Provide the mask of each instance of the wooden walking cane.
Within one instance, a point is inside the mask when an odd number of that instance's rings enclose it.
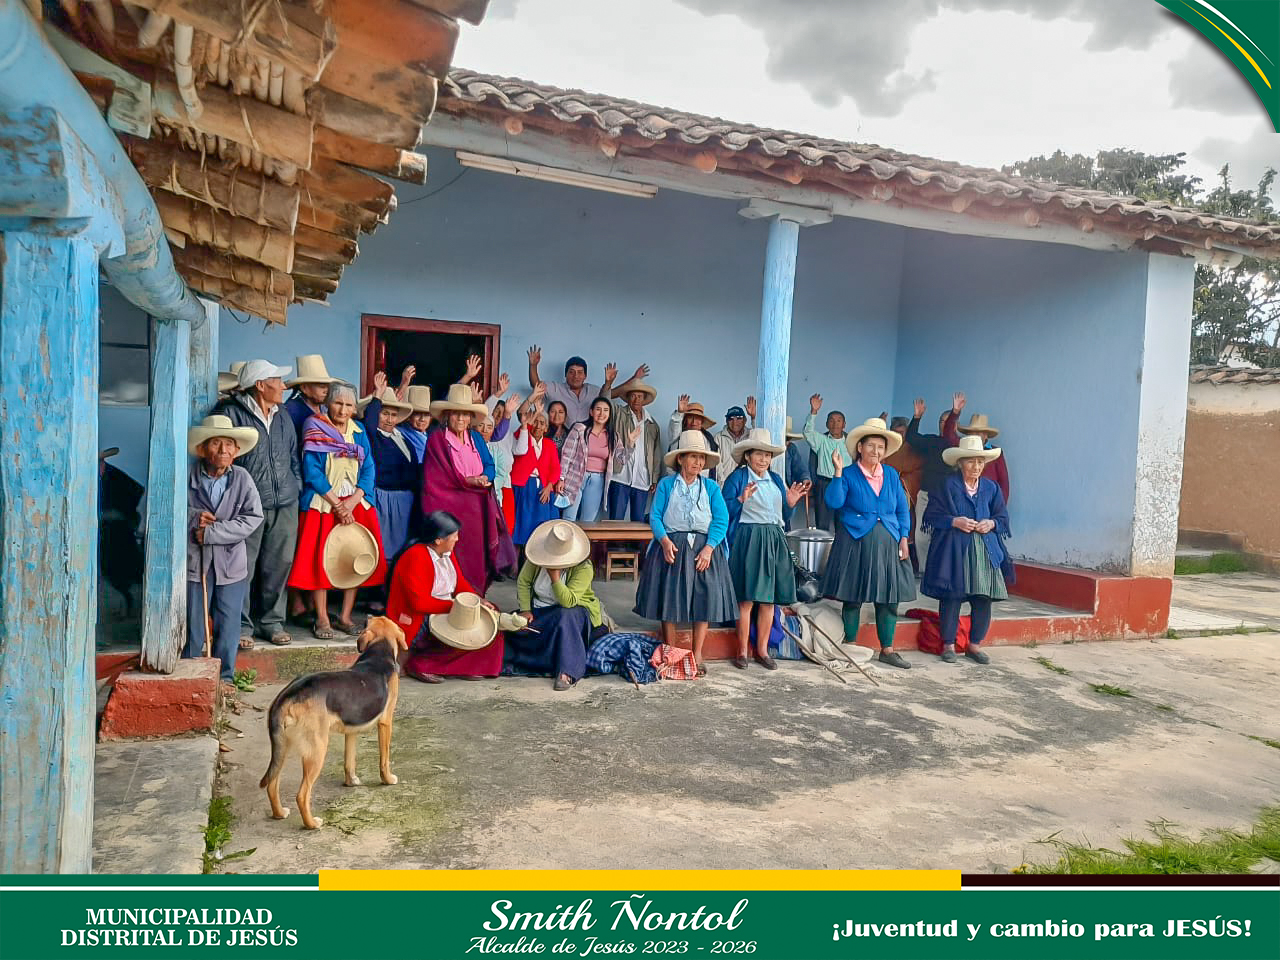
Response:
[[[875,685],[879,686],[878,681],[870,674],[855,660],[846,653],[837,642],[828,635],[816,622],[815,618],[806,615],[805,619],[807,620],[812,628],[832,645],[847,661],[851,663],[869,680]]]
[[[206,576],[206,546],[201,542],[201,585],[205,631],[204,657],[209,658],[212,654],[212,623],[209,608],[209,603]]]
[[[806,645],[803,639],[791,631],[783,622],[780,627],[786,635],[792,638],[806,655],[833,674],[843,683],[848,683],[847,679],[826,660],[819,659],[816,649],[812,644]]]

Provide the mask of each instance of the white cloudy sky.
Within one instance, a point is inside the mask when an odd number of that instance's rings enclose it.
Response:
[[[1253,185],[1267,165],[1280,166],[1280,139],[1252,91],[1228,61],[1191,29],[1150,0],[494,0],[481,27],[465,26],[454,60],[459,66],[823,136],[873,143],[945,159],[992,167],[1059,148],[1084,154],[1119,145],[1153,153],[1188,152],[1192,172],[1210,179],[1227,162],[1238,185]]]

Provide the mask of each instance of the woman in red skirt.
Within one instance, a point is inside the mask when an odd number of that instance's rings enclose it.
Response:
[[[447,511],[436,511],[425,518],[422,538],[406,547],[394,564],[386,615],[403,629],[411,644],[409,655],[404,665],[404,674],[427,683],[440,683],[443,676],[455,676],[471,680],[498,676],[502,669],[505,642],[498,632],[492,642],[480,649],[464,650],[443,643],[430,633],[429,616],[448,614],[458,594],[476,592],[461,571],[455,551],[461,526],[457,518]]]
[[[353,418],[356,401],[352,386],[335,383],[330,388],[327,413],[311,416],[304,422],[302,452],[303,489],[300,502],[302,507],[296,553],[287,586],[314,593],[316,618],[313,634],[317,639],[336,639],[335,627],[350,635],[358,633],[351,619],[357,589],[344,589],[340,617],[331,624],[327,604],[327,591],[333,587],[323,565],[324,548],[329,532],[338,524],[359,523],[371,532],[378,546],[378,563],[363,586],[376,586],[385,583],[386,567],[378,520],[372,501],[375,485],[375,468],[370,446],[362,428]]]

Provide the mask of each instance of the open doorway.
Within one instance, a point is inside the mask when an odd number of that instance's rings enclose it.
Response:
[[[364,314],[361,321],[363,367],[362,372],[362,390],[366,395],[371,391],[373,375],[380,370],[385,371],[390,385],[397,386],[406,367],[416,367],[413,384],[430,386],[433,400],[443,398],[451,384],[458,382],[465,372],[467,356],[474,353],[482,356],[483,366],[480,382],[487,395],[496,387],[501,329],[499,325],[456,322],[432,319]]]

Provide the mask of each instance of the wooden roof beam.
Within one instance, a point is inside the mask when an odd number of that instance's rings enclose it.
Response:
[[[182,234],[189,240],[208,245],[225,252],[261,263],[286,273],[292,270],[294,251],[294,237],[284,232],[262,226],[250,220],[226,214],[205,205],[163,190],[152,191],[164,226]]]
[[[184,278],[192,288],[217,299],[228,306],[240,309],[274,323],[285,325],[290,298],[263,292],[239,285],[223,278],[210,276],[192,271],[184,271]]]
[[[412,4],[433,10],[446,16],[464,20],[478,26],[483,21],[490,0],[407,0]]]
[[[427,176],[427,158],[423,155],[402,150],[396,147],[345,134],[324,126],[317,126],[315,130],[314,152],[352,166],[387,175],[406,182],[425,184]]]
[[[314,126],[310,119],[248,97],[238,97],[214,85],[206,85],[200,92],[203,109],[198,119],[189,118],[175,83],[168,79],[159,79],[155,82],[153,105],[156,116],[168,123],[198,132],[222,137],[257,151],[266,157],[304,169],[311,165],[313,148]]]
[[[328,11],[337,29],[340,52],[357,51],[386,65],[392,64],[440,79],[446,76],[455,51],[459,30],[456,21],[435,11],[396,0],[329,0]]]
[[[318,84],[307,91],[306,98],[308,113],[317,124],[323,125],[343,134],[377,143],[406,148],[413,148],[421,141],[422,123],[387,111]]]
[[[175,263],[184,274],[188,271],[222,279],[264,293],[291,299],[294,295],[294,281],[291,275],[252,261],[225,254],[211,247],[192,243],[174,252]]]

